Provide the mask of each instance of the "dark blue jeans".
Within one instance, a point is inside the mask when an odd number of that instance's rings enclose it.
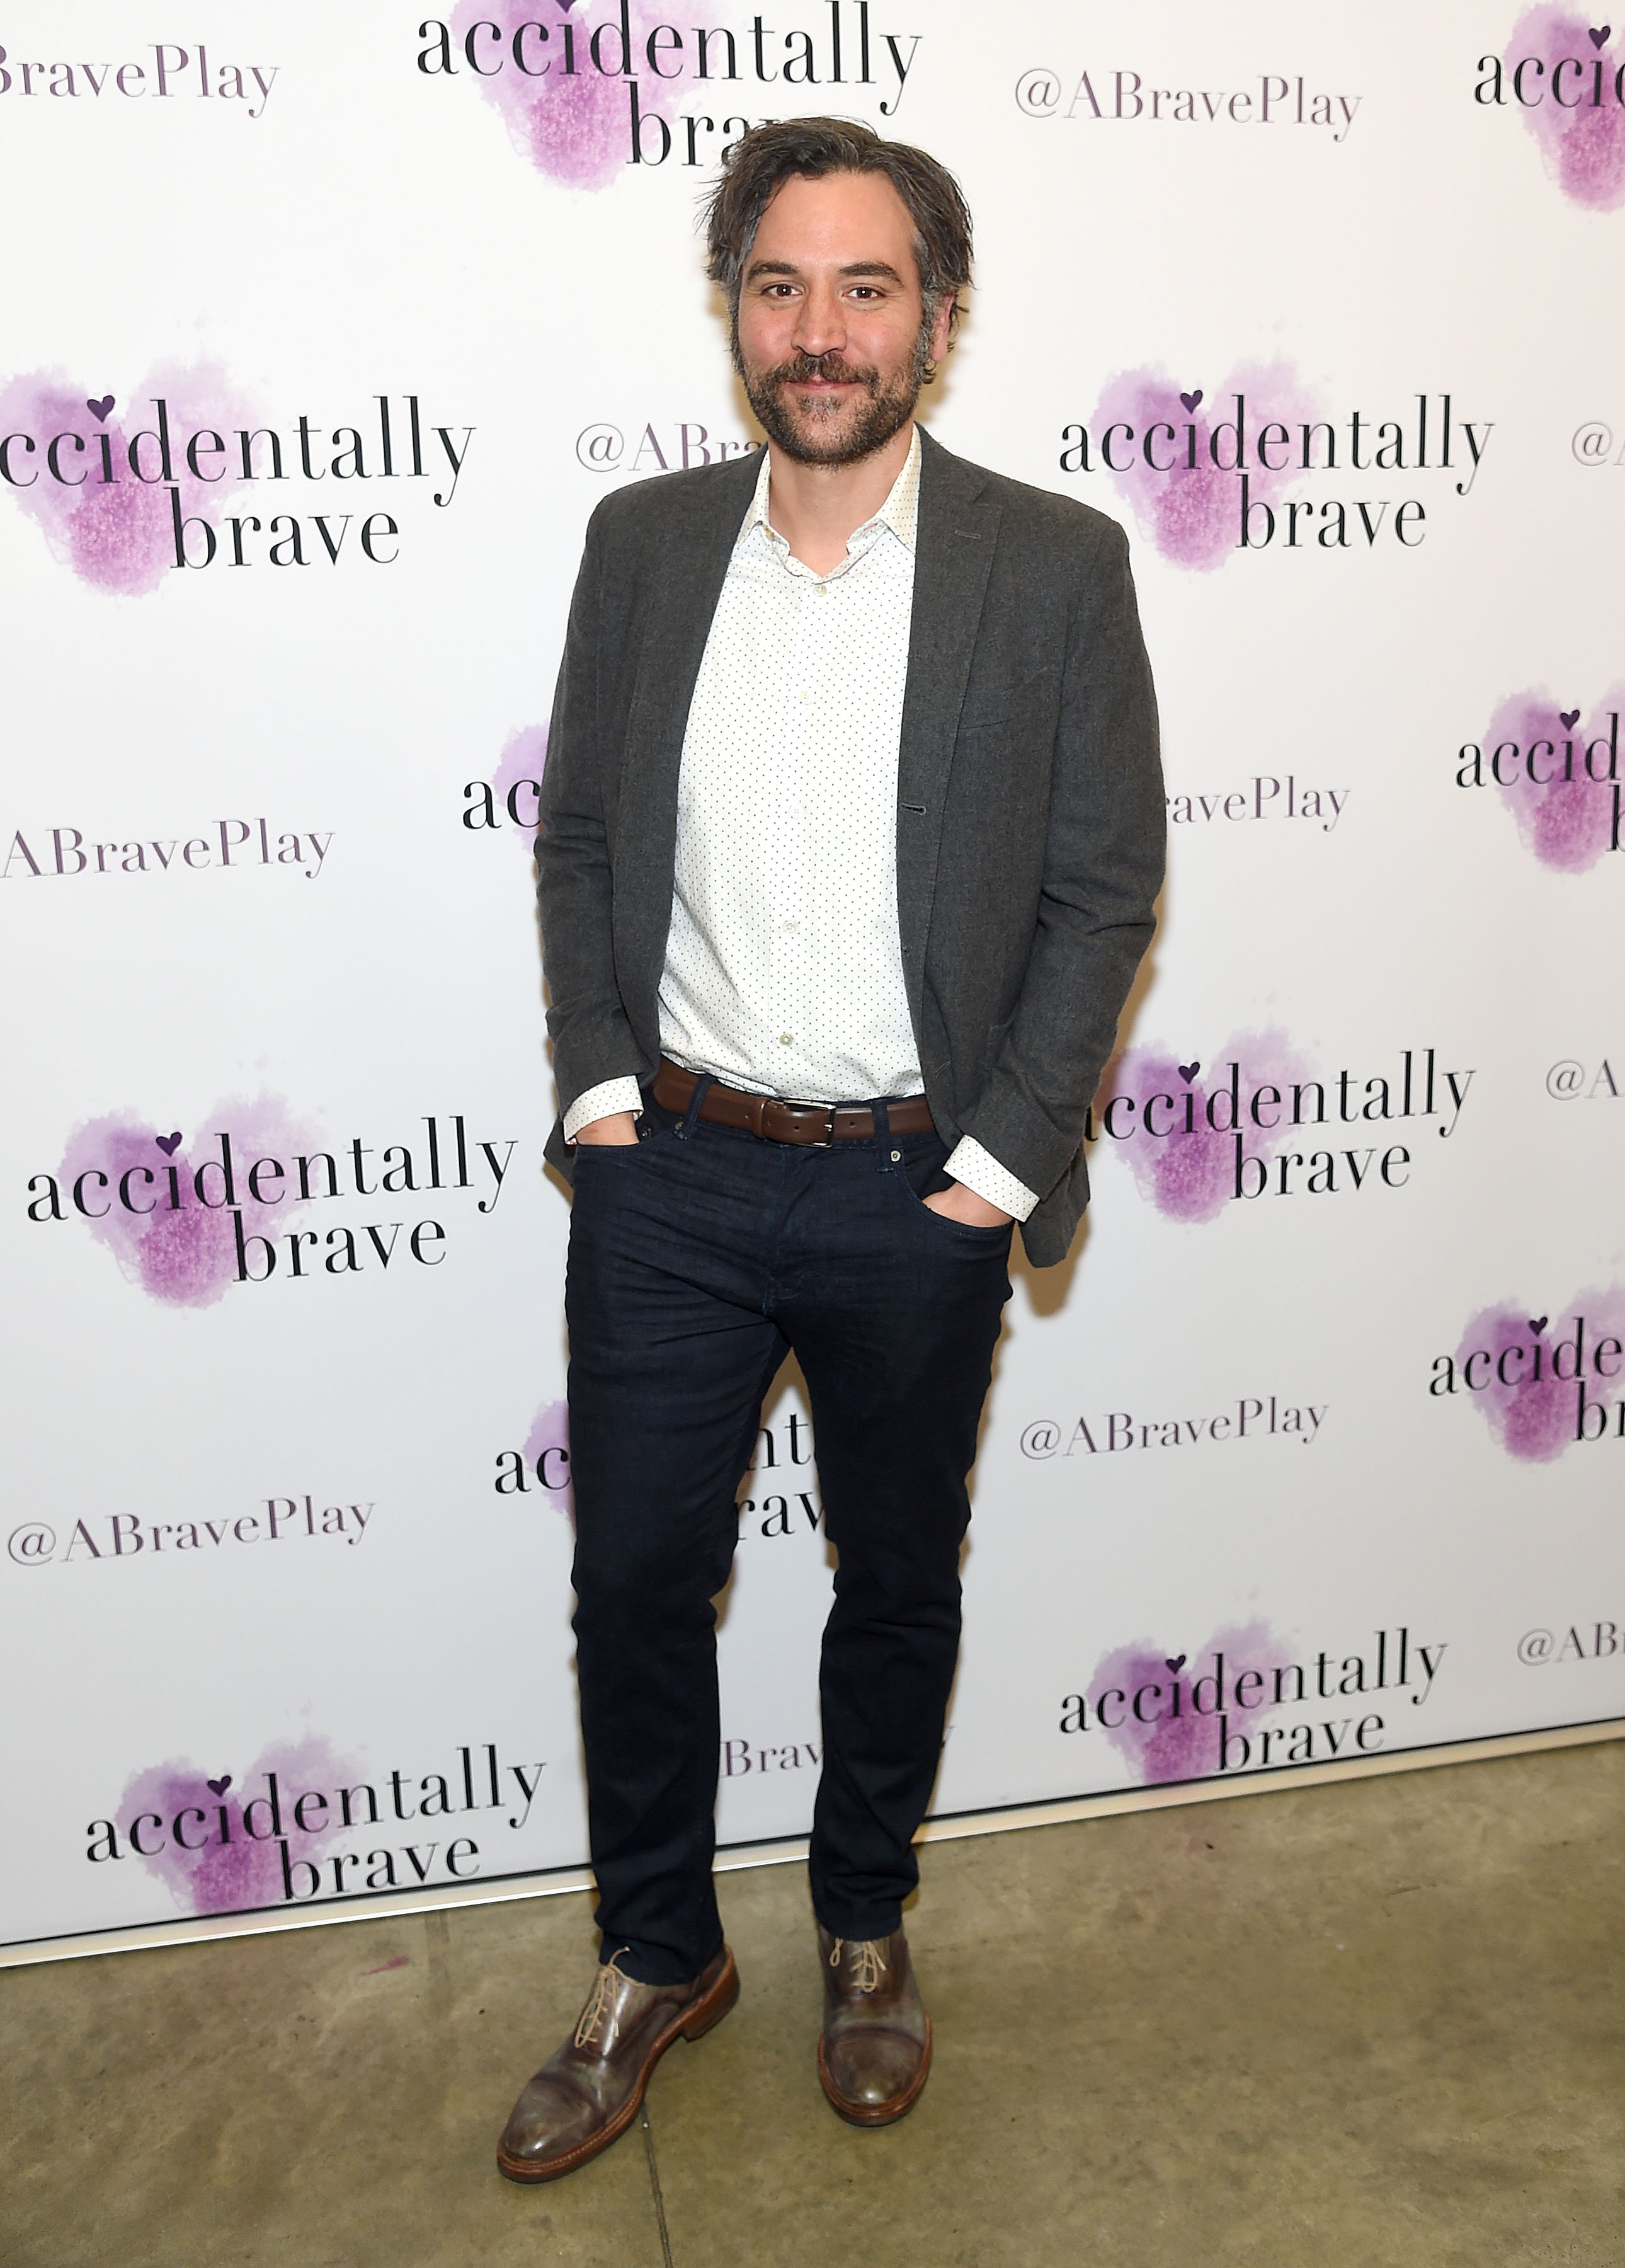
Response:
[[[736,1491],[755,1444],[764,1395],[789,1349],[798,1356],[809,1391],[827,1528],[839,1557],[820,1669],[824,1756],[810,1850],[816,1915],[836,1936],[875,1939],[901,1926],[901,1902],[918,1880],[910,1841],[926,1810],[938,1759],[960,1628],[960,1550],[970,1515],[967,1484],[1008,1284],[1009,1230],[963,1227],[929,1211],[921,1193],[943,1184],[944,1143],[934,1133],[800,1148],[673,1116],[648,1101],[636,1145],[577,1149],[567,1284],[571,1465],[577,1527],[575,1626],[599,1929],[629,1975],[655,1984],[692,1978],[719,1948],[722,1933],[712,1881],[720,1734],[713,1600],[726,1582],[737,1536]]]

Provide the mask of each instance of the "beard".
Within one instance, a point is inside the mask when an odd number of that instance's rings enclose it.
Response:
[[[930,324],[923,324],[908,362],[886,375],[877,366],[855,366],[833,351],[817,358],[800,354],[764,372],[748,368],[740,354],[736,329],[733,345],[734,361],[754,414],[771,441],[793,462],[834,468],[858,462],[886,446],[911,417],[930,365]],[[796,385],[818,378],[861,387],[862,395],[840,400],[795,394]]]

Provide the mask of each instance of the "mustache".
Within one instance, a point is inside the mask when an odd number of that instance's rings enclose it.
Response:
[[[842,383],[853,383],[873,388],[879,379],[877,368],[857,368],[833,351],[817,358],[800,353],[765,373],[768,386],[793,385],[816,379]]]

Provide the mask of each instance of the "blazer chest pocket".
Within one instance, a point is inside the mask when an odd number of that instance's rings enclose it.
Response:
[[[1051,710],[1055,682],[1054,671],[1042,667],[1015,681],[974,689],[967,696],[959,721],[958,732],[961,735],[1035,723]]]

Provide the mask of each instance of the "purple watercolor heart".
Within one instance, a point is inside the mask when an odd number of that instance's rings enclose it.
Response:
[[[1180,1064],[1176,1066],[1182,1079],[1188,1086],[1191,1083],[1202,1067],[1199,1060],[1194,1060],[1188,1064]]]
[[[1185,1665],[1188,1656],[1182,1652],[1179,1656],[1165,1658],[1165,1665],[1169,1671],[1176,1674]]]
[[[105,422],[115,402],[115,396],[110,393],[98,400],[87,398],[85,405],[99,422]]]
[[[205,1784],[212,1793],[217,1798],[223,1798],[232,1781],[232,1775],[228,1773],[217,1778],[207,1778]]]
[[[1529,1327],[1533,1335],[1539,1336],[1546,1329],[1549,1318],[1546,1314],[1538,1319],[1529,1319]]]
[[[1588,29],[1588,36],[1595,49],[1599,50],[1605,46],[1610,35],[1612,26],[1606,25],[1599,29],[1593,28]]]
[[[177,1131],[165,1136],[156,1137],[157,1145],[168,1156],[173,1157],[181,1143],[182,1136],[180,1132]]]
[[[1577,721],[1581,712],[1577,707],[1572,711],[1559,712],[1562,724],[1566,731],[1571,731]]]
[[[1191,392],[1181,392],[1179,397],[1188,414],[1193,414],[1203,399],[1203,389],[1198,388]]]

